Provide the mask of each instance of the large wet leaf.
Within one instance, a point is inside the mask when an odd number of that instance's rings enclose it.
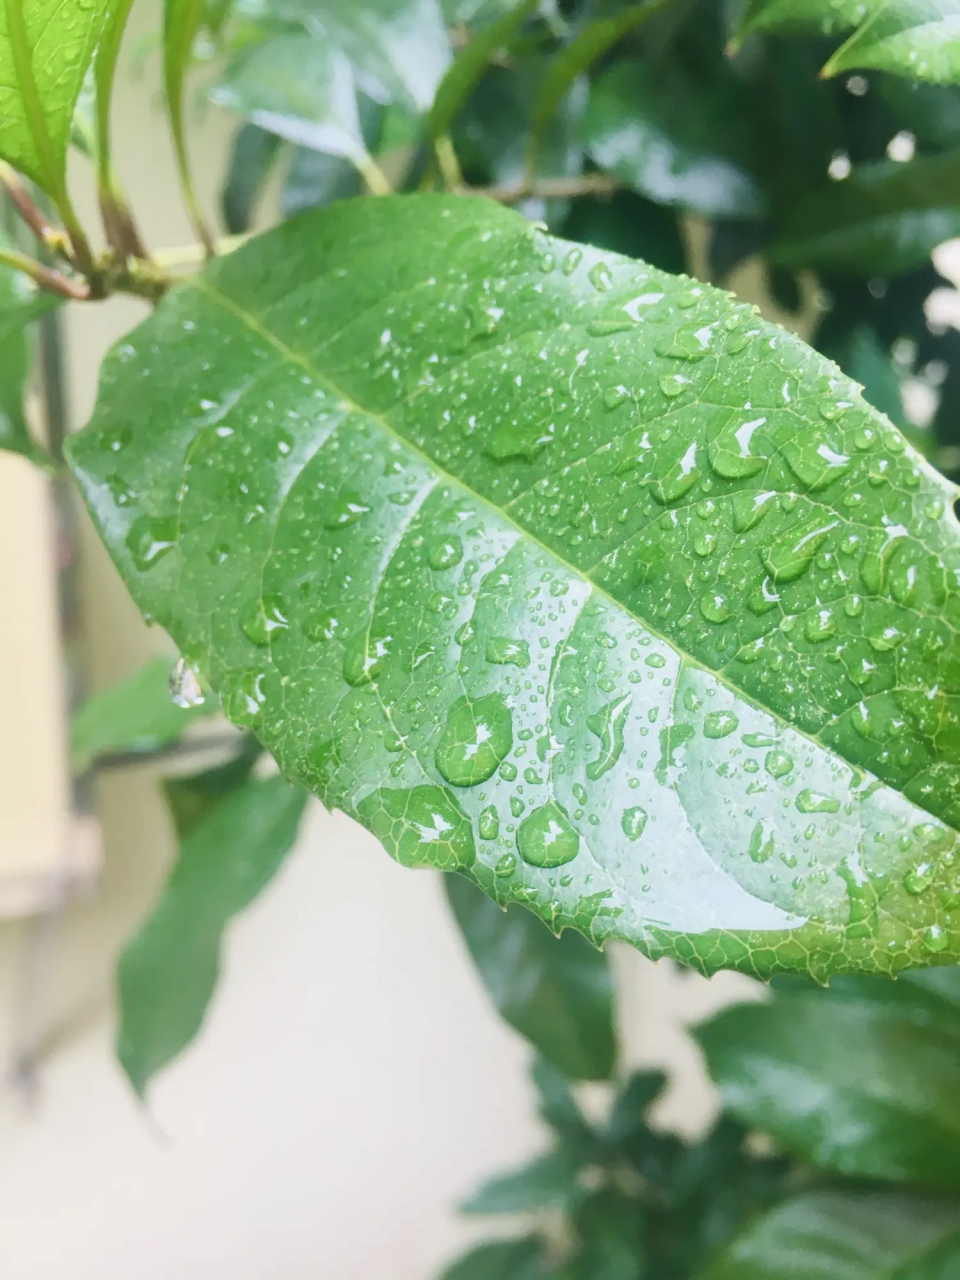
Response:
[[[717,291],[604,252],[548,238],[512,212],[472,198],[413,196],[345,202],[294,221],[211,266],[168,298],[107,360],[95,419],[70,445],[71,464],[106,542],[140,606],[169,631],[238,724],[251,726],[288,772],[369,827],[402,864],[462,871],[500,902],[524,902],[549,921],[712,968],[898,970],[960,955],[960,741],[958,652],[960,540],[950,487],[828,361]]]
[[[118,976],[121,1020],[118,1041],[119,1058],[136,1091],[142,1095],[151,1077],[191,1042],[200,1027],[217,979],[222,935],[231,919],[251,903],[275,875],[294,842],[306,797],[303,791],[276,777],[263,781],[246,783],[227,797],[188,831],[180,848],[178,859],[157,905],[122,955]]]
[[[6,0],[0,7],[0,63],[4,70],[0,87],[0,155],[41,185],[58,200],[63,194],[65,165],[74,107],[104,23],[111,9],[109,0]]]
[[[837,990],[780,990],[770,1004],[737,1007],[722,1013],[698,1032],[711,1072],[728,1106],[749,1125],[775,1137],[779,1143],[819,1165],[852,1176],[911,1182],[960,1193],[960,990],[960,970],[936,970],[936,982],[924,981],[926,974],[912,975],[894,986],[861,977],[838,980]]]
[[[613,1019],[613,986],[608,959],[577,934],[568,931],[555,938],[531,913],[514,908],[504,912],[460,875],[446,877],[448,899],[480,975],[499,1013],[564,1073],[574,1079],[608,1079],[615,1065],[616,1047]]]
[[[956,1280],[957,1231],[960,1227],[960,1211],[955,1203],[930,1200],[903,1192],[840,1190],[808,1193],[785,1203],[751,1225],[703,1275],[700,1280],[935,1280]]]

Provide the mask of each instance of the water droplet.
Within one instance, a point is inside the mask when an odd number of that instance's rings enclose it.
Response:
[[[613,410],[626,401],[630,394],[624,386],[619,385],[614,387],[610,387],[605,390],[603,394],[603,400],[605,407],[609,410]]]
[[[705,737],[712,739],[722,739],[735,731],[739,725],[738,717],[730,711],[715,711],[705,716],[703,724],[703,732]]]
[[[340,625],[339,619],[332,613],[325,610],[307,621],[303,629],[308,639],[318,642],[331,640],[335,637]]]
[[[925,893],[930,887],[933,881],[935,873],[935,867],[933,863],[926,861],[907,871],[902,880],[904,889],[913,896],[919,896]]]
[[[624,744],[624,730],[630,707],[631,699],[630,695],[625,695],[603,707],[598,713],[588,716],[587,728],[600,739],[600,750],[597,759],[589,763],[586,768],[587,776],[594,782],[614,766],[622,753]]]
[[[930,952],[936,954],[945,950],[949,944],[949,935],[938,925],[931,925],[926,930],[924,936],[924,946]]]
[[[571,275],[579,265],[583,257],[583,251],[578,248],[572,248],[565,256],[562,263],[562,270],[565,275]]]
[[[690,383],[691,380],[679,374],[670,374],[659,377],[659,385],[664,395],[671,399],[679,397],[683,392],[684,388]]]
[[[744,532],[756,526],[770,511],[777,495],[773,490],[759,493],[747,491],[735,494],[732,501],[733,528],[737,532]]]
[[[258,600],[251,601],[243,610],[240,617],[240,626],[245,635],[257,646],[265,647],[275,640],[278,634],[286,631],[289,625],[281,598],[274,593],[263,597],[262,601]]]
[[[359,816],[394,858],[403,865],[413,867],[429,867],[444,871],[462,870],[471,866],[475,858],[475,848],[471,824],[450,795],[438,786],[426,785],[407,789],[380,788],[363,799],[358,806]]]
[[[528,667],[530,660],[529,644],[525,641],[512,639],[507,637],[490,637],[487,642],[485,653],[487,662],[500,665],[513,665],[523,668]]]
[[[650,482],[650,491],[655,500],[662,505],[668,505],[680,499],[696,484],[700,477],[696,443],[689,446],[685,453],[662,473],[653,477]]]
[[[515,780],[517,776],[517,768],[511,761],[504,761],[499,770],[499,774],[504,780],[509,782]]]
[[[848,469],[850,460],[848,456],[838,452],[827,443],[793,439],[785,442],[780,449],[793,474],[810,490],[817,491],[825,488],[840,478]]]
[[[819,609],[807,615],[804,625],[804,633],[808,641],[812,643],[820,643],[824,642],[836,634],[837,630],[836,618],[830,609]]]
[[[764,768],[771,777],[778,779],[787,775],[793,770],[794,762],[789,754],[776,750],[772,750],[765,755]]]
[[[552,801],[532,811],[520,825],[517,832],[517,842],[520,855],[524,861],[533,866],[550,868],[562,865],[576,857],[579,847],[579,835],[571,825],[563,809],[556,802]]]
[[[840,808],[840,803],[837,799],[811,789],[804,789],[797,794],[795,802],[798,811],[805,814],[816,813],[837,813]]]
[[[514,818],[520,818],[526,808],[526,803],[520,796],[512,795],[509,802],[511,813]]]
[[[120,425],[105,429],[100,437],[99,443],[102,451],[110,453],[118,453],[125,449],[132,440],[132,431],[128,425]]]
[[[610,268],[606,262],[599,261],[590,268],[588,274],[588,278],[595,289],[600,292],[608,291],[611,287],[613,282],[612,274]]]
[[[748,849],[748,854],[753,862],[761,864],[770,860],[776,851],[775,838],[772,830],[766,830],[763,821],[757,821],[751,833]]]
[[[497,861],[494,868],[495,874],[499,877],[509,877],[515,872],[517,864],[517,860],[515,855],[511,853],[504,853]]]
[[[718,624],[725,622],[733,615],[725,596],[715,593],[707,593],[700,598],[699,607],[703,616],[707,621]]]
[[[332,531],[346,527],[358,521],[364,514],[368,513],[370,509],[355,492],[344,492],[339,497],[323,522],[325,529]]]
[[[360,633],[349,642],[344,652],[343,665],[344,679],[352,686],[357,687],[371,682],[381,673],[384,660],[388,653],[389,638],[375,641],[365,633]]]
[[[485,840],[493,840],[498,838],[500,827],[497,811],[494,806],[489,806],[482,811],[479,817],[478,826],[480,837]]]
[[[476,786],[493,775],[513,745],[512,714],[500,693],[494,693],[474,702],[464,698],[453,706],[437,747],[435,757],[437,768],[446,781],[460,787]]]
[[[431,568],[438,571],[446,570],[454,567],[461,561],[463,554],[463,545],[461,539],[456,535],[451,535],[434,540],[430,545],[428,559]]]
[[[844,605],[845,613],[850,617],[857,617],[863,612],[864,604],[862,597],[858,595],[853,595],[847,599]]]
[[[621,826],[624,833],[632,842],[640,838],[645,828],[648,818],[646,811],[640,806],[625,809],[621,818]]]
[[[237,677],[228,679],[224,687],[222,703],[225,714],[235,724],[241,727],[252,727],[259,719],[261,708],[265,700],[263,688],[264,673],[253,668],[240,673]]]
[[[171,699],[176,706],[186,709],[202,705],[206,699],[196,668],[182,657],[176,663],[170,675],[169,687]]]
[[[708,445],[708,459],[714,471],[723,478],[741,479],[756,475],[764,466],[767,460],[762,456],[751,452],[751,441],[754,434],[766,421],[765,416],[734,427],[728,428],[718,434]]]
[[[838,520],[826,521],[819,519],[810,521],[776,539],[763,554],[763,561],[776,583],[788,583],[802,576],[810,567],[819,549],[838,525]]]
[[[126,537],[126,544],[132,555],[138,570],[145,571],[155,565],[175,547],[179,532],[177,517],[165,517],[155,518],[147,516],[141,516],[133,523]]]
[[[654,669],[662,669],[666,664],[666,659],[662,653],[654,652],[647,655],[645,661],[645,665]]]

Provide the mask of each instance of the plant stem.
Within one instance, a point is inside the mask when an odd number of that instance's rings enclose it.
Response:
[[[438,166],[445,185],[449,191],[457,191],[463,188],[463,177],[453,144],[449,134],[444,134],[435,140],[434,148]]]
[[[371,194],[377,196],[393,194],[393,189],[389,181],[378,164],[368,155],[354,159],[354,164],[364,180]]]
[[[460,194],[483,197],[503,204],[515,204],[531,198],[545,199],[611,195],[621,187],[620,181],[610,175],[597,173],[566,178],[544,179],[517,187],[468,187],[460,189]]]
[[[0,162],[0,181],[12,205],[38,241],[46,248],[61,255],[66,252],[66,239],[63,232],[52,226],[41,208],[37,205],[13,168],[4,162]]]
[[[86,281],[78,281],[64,275],[23,254],[12,251],[0,250],[0,264],[17,270],[28,276],[41,288],[62,297],[73,300],[88,300],[92,297],[89,285]]]

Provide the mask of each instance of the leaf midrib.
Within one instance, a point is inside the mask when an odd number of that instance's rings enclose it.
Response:
[[[633,617],[653,635],[679,655],[681,662],[709,674],[737,698],[760,708],[780,726],[841,761],[856,774],[864,773],[930,816],[949,830],[958,830],[942,817],[868,770],[854,765],[830,743],[788,721],[779,712],[745,692],[720,670],[714,669],[687,652],[673,639],[640,615],[634,613],[582,569],[571,563],[556,549],[544,541],[484,495],[468,486],[464,480],[450,472],[427,452],[399,431],[381,413],[360,404],[327,375],[320,373],[307,356],[296,351],[248,310],[227,294],[218,289],[203,275],[197,275],[184,287],[194,289],[223,310],[237,318],[253,333],[268,343],[288,361],[303,368],[318,385],[325,387],[340,400],[346,409],[375,422],[392,438],[435,470],[441,479],[464,492],[551,556],[574,576],[589,583],[591,591],[614,608]]]

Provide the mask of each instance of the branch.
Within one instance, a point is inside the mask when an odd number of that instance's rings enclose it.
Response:
[[[0,265],[8,266],[29,276],[41,289],[67,299],[82,301],[91,299],[90,285],[85,281],[75,280],[60,273],[27,256],[14,251],[0,250]]]
[[[66,238],[63,232],[53,227],[42,210],[35,202],[12,167],[4,162],[0,162],[0,181],[12,205],[38,241],[45,247],[63,256],[66,250]]]
[[[611,195],[622,187],[619,180],[608,174],[597,173],[567,178],[543,179],[517,187],[466,187],[459,189],[461,195],[483,197],[503,204],[515,204],[531,198],[570,198]]]

